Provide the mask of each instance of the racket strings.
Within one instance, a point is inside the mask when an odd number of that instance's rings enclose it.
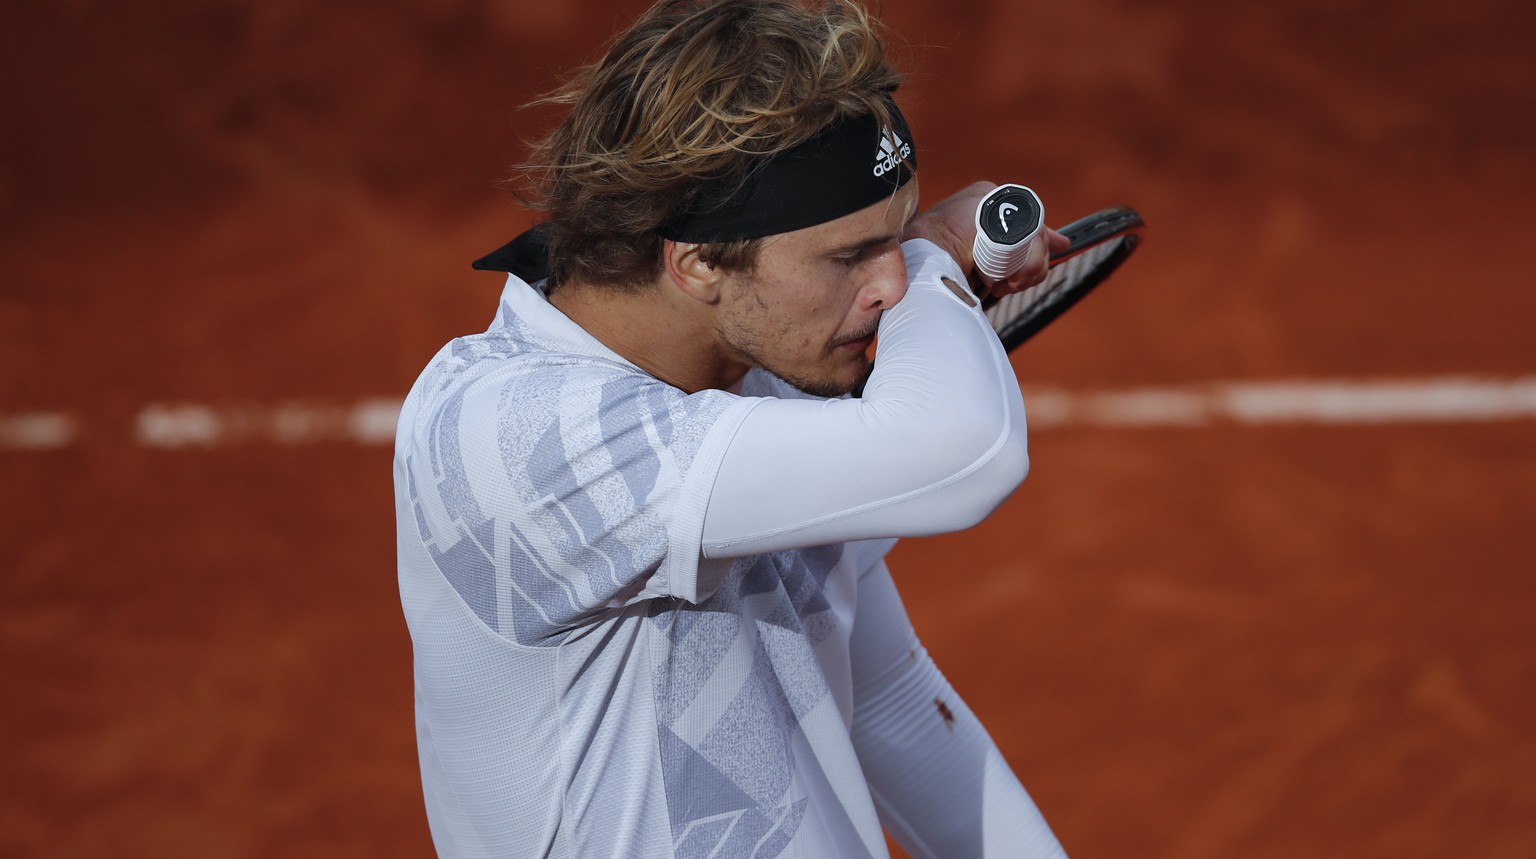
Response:
[[[1034,287],[1001,298],[985,312],[998,336],[1005,338],[1010,331],[1026,325],[1066,297],[1072,295],[1082,283],[1094,274],[1104,262],[1116,253],[1125,240],[1121,237],[1089,247],[1052,265],[1047,279]]]

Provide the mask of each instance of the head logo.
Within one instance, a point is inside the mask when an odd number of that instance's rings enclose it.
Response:
[[[879,177],[894,169],[903,161],[911,155],[911,146],[902,140],[894,131],[886,130],[881,135],[872,174]]]

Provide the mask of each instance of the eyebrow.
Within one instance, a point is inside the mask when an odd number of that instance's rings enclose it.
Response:
[[[826,251],[828,256],[837,256],[858,253],[873,248],[900,241],[900,233],[875,236],[845,245],[835,247]],[[914,220],[918,213],[914,207],[914,213],[903,223],[903,228]]]
[[[888,244],[899,239],[899,235],[882,235],[868,238],[857,242],[832,248],[827,251],[828,256],[839,256],[858,253]]]

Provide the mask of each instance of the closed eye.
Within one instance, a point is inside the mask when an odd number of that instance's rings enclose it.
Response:
[[[884,239],[862,244],[853,248],[842,249],[830,255],[830,259],[838,265],[849,268],[879,257],[897,248],[899,243],[892,239]]]

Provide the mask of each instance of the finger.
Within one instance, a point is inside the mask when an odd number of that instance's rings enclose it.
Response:
[[[991,288],[993,294],[1000,296],[1022,291],[1043,282],[1049,276],[1049,255],[1047,251],[1047,237],[1043,232],[1032,239],[1032,247],[1026,262],[1021,268],[1002,280],[993,284]]]
[[[1019,274],[1023,283],[1021,288],[1027,288],[1039,284],[1047,278],[1049,271],[1049,258],[1048,239],[1047,234],[1043,231],[1032,240],[1033,246],[1026,262]]]
[[[1047,238],[1047,244],[1049,253],[1053,255],[1062,253],[1069,249],[1071,243],[1070,239],[1063,234],[1053,229],[1047,227],[1044,231]]]

